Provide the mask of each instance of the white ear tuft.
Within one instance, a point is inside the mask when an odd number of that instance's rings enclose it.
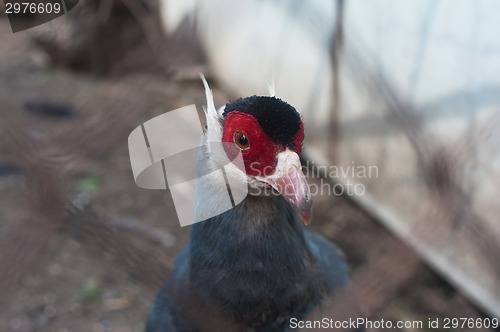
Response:
[[[275,97],[276,96],[275,83],[275,72],[273,68],[270,82],[268,82],[268,90],[269,94],[271,97]]]
[[[214,104],[213,95],[205,78],[203,74],[199,74],[204,84],[207,102],[207,107],[204,109],[207,123],[206,138],[208,142],[221,142],[222,138],[221,126],[220,119]]]

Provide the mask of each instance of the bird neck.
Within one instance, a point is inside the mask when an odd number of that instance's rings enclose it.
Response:
[[[189,249],[190,261],[190,276],[192,284],[204,295],[214,300],[224,309],[249,324],[264,324],[293,314],[305,309],[305,305],[319,296],[312,285],[311,268],[311,256],[305,240],[302,226],[297,215],[290,205],[280,196],[263,197],[249,195],[243,202],[231,210],[203,222],[193,225]],[[257,312],[260,316],[253,317]]]

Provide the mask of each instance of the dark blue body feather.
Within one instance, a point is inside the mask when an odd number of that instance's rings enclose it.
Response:
[[[331,295],[348,281],[347,266],[341,253],[333,244],[319,235],[305,231],[295,211],[281,196],[260,197],[249,196],[235,208],[209,220],[193,225],[189,244],[178,256],[173,271],[155,300],[146,327],[146,332],[183,331],[286,331],[290,317],[300,318],[320,303],[323,296]]]

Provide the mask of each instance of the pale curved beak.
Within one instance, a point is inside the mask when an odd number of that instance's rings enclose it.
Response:
[[[304,174],[301,169],[300,159],[298,154],[288,149],[279,153],[277,157],[278,159],[275,173],[267,177],[258,179],[269,184],[281,194],[292,206],[298,214],[304,225],[308,225],[311,221],[312,215],[312,200],[309,186],[307,182]]]

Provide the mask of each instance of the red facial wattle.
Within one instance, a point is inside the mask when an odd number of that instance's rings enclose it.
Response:
[[[275,156],[277,151],[275,146],[267,135],[263,131],[255,117],[246,113],[233,111],[224,118],[224,128],[222,141],[226,143],[234,143],[235,133],[240,132],[245,135],[249,142],[249,148],[243,150],[234,144],[229,144],[225,145],[227,153],[232,160],[241,150],[245,166],[245,170],[248,175],[257,176],[267,175],[272,173],[276,164]]]
[[[222,142],[227,143],[234,143],[235,135],[241,133],[245,135],[249,143],[249,147],[245,149],[241,149],[235,144],[225,144],[226,152],[231,160],[241,151],[244,161],[246,174],[253,176],[267,176],[273,174],[276,166],[278,153],[285,150],[287,146],[274,143],[270,138],[263,130],[258,121],[253,115],[236,110],[232,110],[224,119],[224,126],[222,138]],[[300,128],[293,140],[292,145],[288,147],[297,153],[300,154],[302,147],[302,141],[304,136],[302,122]]]
[[[293,146],[291,146],[291,149],[299,155],[301,154],[302,150],[302,143],[304,139],[304,128],[303,123],[301,120],[299,129],[293,141]]]

